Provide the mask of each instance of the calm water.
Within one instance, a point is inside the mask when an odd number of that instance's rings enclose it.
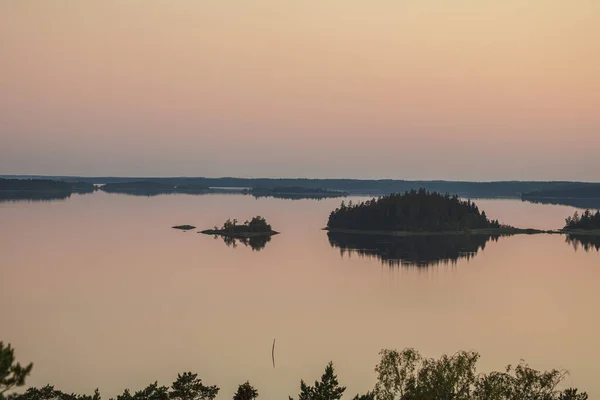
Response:
[[[124,388],[139,389],[156,380],[168,386],[179,372],[190,370],[198,373],[205,383],[221,386],[220,398],[230,398],[239,384],[249,379],[265,400],[297,395],[301,378],[311,381],[319,377],[326,363],[332,359],[349,396],[372,388],[375,380],[374,368],[381,348],[415,347],[428,357],[470,348],[481,352],[480,370],[499,369],[522,358],[538,369],[561,367],[572,371],[566,383],[587,390],[593,399],[599,396],[600,326],[596,307],[600,304],[600,252],[575,248],[559,235],[519,236],[471,244],[449,243],[441,251],[436,243],[398,244],[382,258],[376,247],[358,254],[348,242],[340,247],[321,229],[340,199],[293,201],[235,195],[168,195],[149,198],[97,193],[61,201],[0,203],[0,302],[2,309],[0,340],[14,344],[19,361],[36,363],[29,384],[38,386],[51,383],[66,391],[90,392],[98,386],[105,398],[121,393]],[[205,229],[234,216],[242,221],[256,214],[264,215],[280,232],[258,252],[240,242],[235,248],[209,236],[173,230],[172,225],[190,223]],[[512,225],[549,229],[560,227],[565,217],[575,212],[571,207],[531,204],[513,200],[478,200],[489,216]],[[384,262],[400,254],[411,265],[411,257],[430,257],[418,267]],[[276,337],[276,369],[271,364],[271,343]]]

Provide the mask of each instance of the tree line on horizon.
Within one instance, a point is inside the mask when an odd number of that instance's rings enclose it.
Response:
[[[484,210],[480,211],[476,204],[468,200],[461,200],[458,196],[427,191],[422,188],[401,193],[392,194],[354,204],[342,202],[340,207],[331,212],[327,226],[329,228],[367,230],[404,231],[458,231],[474,229],[497,228],[502,227],[497,220],[489,220]]]
[[[515,368],[509,365],[502,372],[477,373],[478,352],[462,351],[452,355],[444,355],[437,359],[423,357],[416,349],[406,348],[402,351],[392,350],[381,350],[381,358],[375,369],[377,380],[372,391],[354,396],[353,400],[543,400],[587,400],[589,395],[574,388],[560,389],[561,383],[568,373],[563,370],[538,371],[521,361]],[[102,400],[98,389],[91,395],[68,394],[49,385],[39,388],[29,388],[22,394],[8,392],[24,385],[33,367],[33,363],[24,367],[15,361],[13,348],[0,342],[0,400]],[[205,385],[196,373],[186,372],[178,375],[170,387],[162,386],[155,382],[140,390],[133,392],[127,389],[113,400],[214,400],[221,389],[215,385]],[[328,362],[322,377],[312,385],[301,379],[298,400],[341,400],[347,388],[340,385],[332,362]],[[247,381],[239,385],[232,400],[254,400],[259,397],[258,390]]]

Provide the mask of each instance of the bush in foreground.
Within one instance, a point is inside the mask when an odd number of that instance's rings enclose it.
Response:
[[[377,382],[372,392],[354,395],[353,400],[588,400],[588,395],[573,388],[558,389],[567,372],[562,370],[538,371],[521,362],[515,367],[508,366],[503,372],[476,373],[476,365],[480,355],[475,352],[460,352],[450,356],[444,355],[438,359],[424,357],[414,349],[407,348],[401,351],[384,349],[380,354],[382,358],[374,370],[377,374]],[[30,388],[23,394],[5,394],[10,390],[23,385],[32,368],[31,364],[24,368],[15,362],[14,352],[10,345],[6,348],[0,341],[0,399],[21,400],[102,400],[97,389],[93,395],[80,395],[64,393],[49,385],[42,388]],[[212,400],[216,398],[220,389],[216,386],[207,386],[193,373],[187,372],[179,375],[171,387],[161,386],[156,382],[132,394],[127,389],[115,400]],[[321,379],[310,385],[301,380],[298,400],[340,400],[346,391],[345,387],[340,385],[331,361],[326,367]],[[255,400],[259,393],[248,381],[239,386],[232,400]]]

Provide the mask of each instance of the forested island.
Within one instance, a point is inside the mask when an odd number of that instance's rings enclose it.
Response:
[[[498,220],[490,220],[484,211],[480,211],[476,204],[468,200],[460,200],[457,195],[442,194],[434,192],[429,192],[422,188],[403,193],[393,194],[355,204],[342,202],[340,207],[331,212],[326,229],[330,231],[381,234],[407,234],[464,233],[497,234],[538,233],[542,231],[529,229],[525,230],[499,224]]]
[[[380,360],[375,367],[376,378],[374,387],[366,393],[346,397],[355,400],[384,400],[388,399],[417,400],[451,399],[462,400],[515,400],[519,399],[540,400],[588,400],[588,394],[575,388],[565,388],[563,383],[568,371],[555,369],[544,371],[535,370],[523,361],[515,366],[508,366],[500,371],[478,373],[477,366],[480,355],[473,351],[462,351],[436,358],[425,357],[412,347],[403,350],[385,349],[380,352]],[[80,395],[62,391],[49,384],[43,387],[30,387],[22,393],[17,393],[33,370],[33,363],[23,366],[15,360],[14,350],[9,343],[6,347],[0,340],[0,400],[101,400],[100,390],[96,389],[91,395]],[[131,391],[127,388],[114,400],[214,400],[220,392],[219,386],[206,384],[196,373],[184,372],[177,375],[176,380],[169,386],[159,385],[156,380],[143,389]],[[341,385],[336,374],[333,362],[328,362],[320,378],[311,383],[300,380],[298,400],[341,400],[347,388]],[[259,395],[258,390],[247,381],[239,385],[232,400],[255,400]]]
[[[238,224],[237,219],[229,219],[225,221],[221,228],[216,226],[212,229],[204,230],[200,233],[212,235],[219,235],[234,238],[239,238],[241,239],[264,236],[262,237],[276,235],[279,233],[273,230],[270,224],[268,224],[265,218],[260,216],[255,216],[250,221],[246,221],[242,224]]]

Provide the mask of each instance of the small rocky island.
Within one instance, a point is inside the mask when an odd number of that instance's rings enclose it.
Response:
[[[342,202],[340,207],[331,212],[326,229],[331,232],[404,236],[410,235],[463,234],[509,235],[523,233],[528,234],[543,233],[547,232],[534,229],[521,229],[506,225],[502,225],[496,220],[490,220],[484,211],[480,211],[476,204],[468,200],[462,200],[457,196],[446,195],[421,189],[408,191],[404,193],[392,194],[356,204]]]
[[[239,225],[237,219],[228,219],[220,229],[216,226],[212,229],[204,230],[199,233],[213,235],[220,235],[225,237],[240,238],[269,237],[279,233],[273,230],[264,217],[256,216],[249,221],[245,221],[244,224]]]
[[[196,227],[192,225],[176,225],[178,226],[174,226],[171,228],[185,231],[195,229]]]

